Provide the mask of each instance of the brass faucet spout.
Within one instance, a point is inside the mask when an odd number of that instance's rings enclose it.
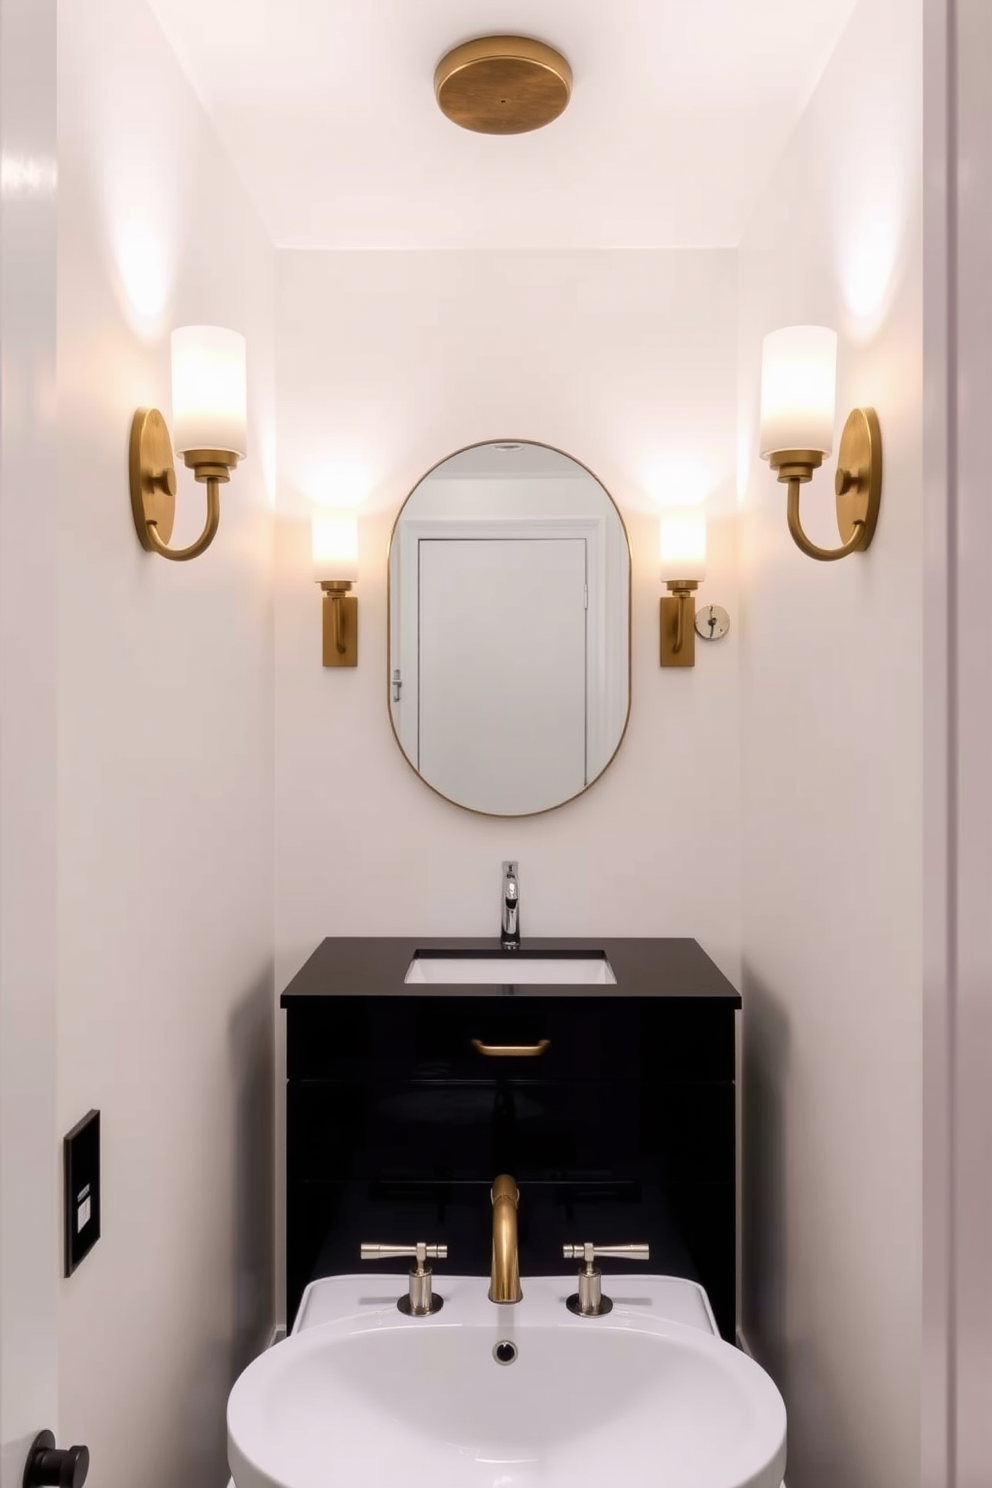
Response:
[[[522,1299],[519,1272],[517,1217],[519,1194],[516,1183],[511,1176],[504,1174],[496,1178],[491,1191],[493,1227],[491,1282],[488,1298],[495,1303],[516,1303]]]

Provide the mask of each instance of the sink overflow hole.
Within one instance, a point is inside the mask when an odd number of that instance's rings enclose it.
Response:
[[[493,1356],[497,1363],[505,1366],[513,1363],[517,1358],[518,1350],[515,1344],[505,1340],[497,1343],[493,1350]]]

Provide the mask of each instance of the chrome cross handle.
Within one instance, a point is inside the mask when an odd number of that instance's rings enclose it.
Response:
[[[443,1298],[432,1292],[432,1270],[424,1264],[427,1259],[446,1259],[448,1252],[447,1244],[428,1244],[420,1241],[413,1245],[398,1245],[363,1242],[360,1247],[361,1260],[367,1261],[405,1257],[413,1258],[414,1262],[410,1269],[408,1294],[398,1299],[397,1306],[404,1315],[418,1317],[429,1316],[439,1311],[443,1305]]]
[[[597,1246],[590,1242],[578,1245],[563,1245],[563,1254],[565,1259],[584,1261],[587,1266],[591,1266],[595,1257],[623,1258],[640,1261],[646,1261],[650,1259],[649,1244],[632,1244],[616,1246]]]
[[[580,1317],[594,1317],[608,1314],[613,1308],[613,1301],[602,1293],[602,1273],[594,1263],[596,1258],[605,1257],[643,1261],[650,1260],[650,1245],[641,1243],[615,1246],[597,1246],[590,1242],[563,1246],[564,1259],[579,1260],[578,1291],[567,1298],[566,1305],[571,1312]]]
[[[440,1259],[447,1259],[447,1245],[432,1245],[421,1242],[411,1245],[393,1245],[363,1242],[361,1246],[361,1260],[370,1260],[407,1257],[415,1257],[420,1268],[424,1262],[427,1258]]]

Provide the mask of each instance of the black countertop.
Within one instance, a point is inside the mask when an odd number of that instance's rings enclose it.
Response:
[[[534,984],[514,986],[515,997],[655,997],[724,999],[741,1007],[740,994],[693,938],[524,938],[519,950],[504,951],[508,973],[505,985],[403,983],[407,968],[415,954],[501,952],[499,937],[331,937],[322,941],[280,996],[283,1008],[297,998],[341,996],[493,997],[505,996],[505,986],[513,985],[511,971],[514,958],[569,956],[605,953],[616,977],[616,985],[566,985]]]

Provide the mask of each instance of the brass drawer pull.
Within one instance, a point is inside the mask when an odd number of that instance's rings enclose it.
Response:
[[[551,1039],[543,1038],[535,1045],[515,1045],[503,1046],[487,1045],[480,1040],[473,1038],[471,1042],[474,1049],[479,1053],[488,1057],[535,1057],[543,1055],[550,1047]]]

